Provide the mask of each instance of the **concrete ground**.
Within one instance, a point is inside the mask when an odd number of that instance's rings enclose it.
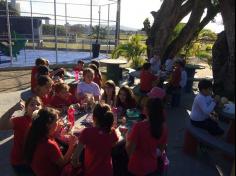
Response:
[[[211,151],[204,153],[199,152],[195,158],[186,155],[182,152],[183,146],[184,137],[185,129],[185,121],[189,116],[186,110],[191,110],[191,108],[194,96],[194,92],[189,94],[184,94],[182,97],[182,103],[180,108],[167,108],[168,116],[167,121],[169,129],[168,154],[168,157],[170,161],[170,166],[167,175],[170,176],[229,176],[231,171],[232,163],[226,160],[223,155],[216,151]],[[25,89],[29,87],[30,75],[29,76],[30,71],[25,72],[19,71],[21,72],[10,73],[0,72],[0,117],[5,112],[18,101],[22,98],[29,96],[29,89]],[[12,145],[12,131],[6,132],[0,132],[0,176],[14,176],[9,161],[10,152]]]

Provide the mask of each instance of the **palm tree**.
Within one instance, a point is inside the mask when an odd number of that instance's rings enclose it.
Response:
[[[112,53],[112,58],[117,58],[121,56],[125,57],[127,60],[131,62],[132,66],[132,67],[137,68],[141,66],[145,61],[143,54],[144,54],[146,50],[146,46],[145,45],[141,43],[141,36],[137,35],[132,35],[129,39],[127,43],[122,44],[118,45],[114,51]]]

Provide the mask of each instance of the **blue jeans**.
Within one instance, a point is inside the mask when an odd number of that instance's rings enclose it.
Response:
[[[196,127],[204,129],[210,133],[211,135],[215,136],[222,135],[224,134],[224,130],[223,130],[219,127],[218,123],[213,120],[209,118],[203,121],[195,121],[191,120],[191,124]]]

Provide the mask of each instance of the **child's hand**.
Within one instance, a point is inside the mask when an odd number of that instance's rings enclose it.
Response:
[[[71,135],[69,139],[69,145],[70,147],[74,147],[78,142],[78,138],[76,136],[72,135]]]
[[[14,110],[16,111],[20,110],[21,112],[25,107],[25,102],[21,99],[16,105],[15,103]]]
[[[220,102],[221,98],[219,95],[216,95],[214,98],[215,102],[218,103]]]

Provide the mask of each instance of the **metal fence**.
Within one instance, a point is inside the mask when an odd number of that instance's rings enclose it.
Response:
[[[9,56],[13,62],[14,54],[13,47],[16,41],[27,40],[25,47],[32,50],[41,49],[51,49],[55,51],[55,55],[56,63],[58,63],[58,50],[71,50],[86,51],[92,53],[92,44],[98,40],[101,45],[101,49],[103,52],[108,54],[119,42],[120,22],[120,0],[89,0],[77,0],[75,4],[72,0],[65,0],[65,2],[58,0],[50,0],[46,1],[40,0],[12,0],[9,2],[6,0],[5,5],[6,9],[0,10],[0,20],[4,25],[0,25],[0,44],[5,42],[5,43],[9,50]],[[86,25],[88,30],[81,36],[72,36],[76,34],[69,32],[69,25],[79,24]],[[99,31],[97,36],[92,35],[92,28],[97,25],[100,31],[100,27],[107,27],[106,36],[102,39],[99,38]],[[54,25],[53,35],[43,35],[42,26],[46,24]],[[8,8],[10,4],[17,9],[21,16],[12,15],[12,10]],[[65,35],[58,35],[59,26],[63,26],[65,29]],[[26,28],[13,36],[14,28]],[[4,47],[3,45],[0,45],[0,52],[2,51],[1,46]],[[22,19],[26,19],[23,24]],[[114,30],[111,31],[112,26]],[[14,20],[17,21],[13,24]]]

